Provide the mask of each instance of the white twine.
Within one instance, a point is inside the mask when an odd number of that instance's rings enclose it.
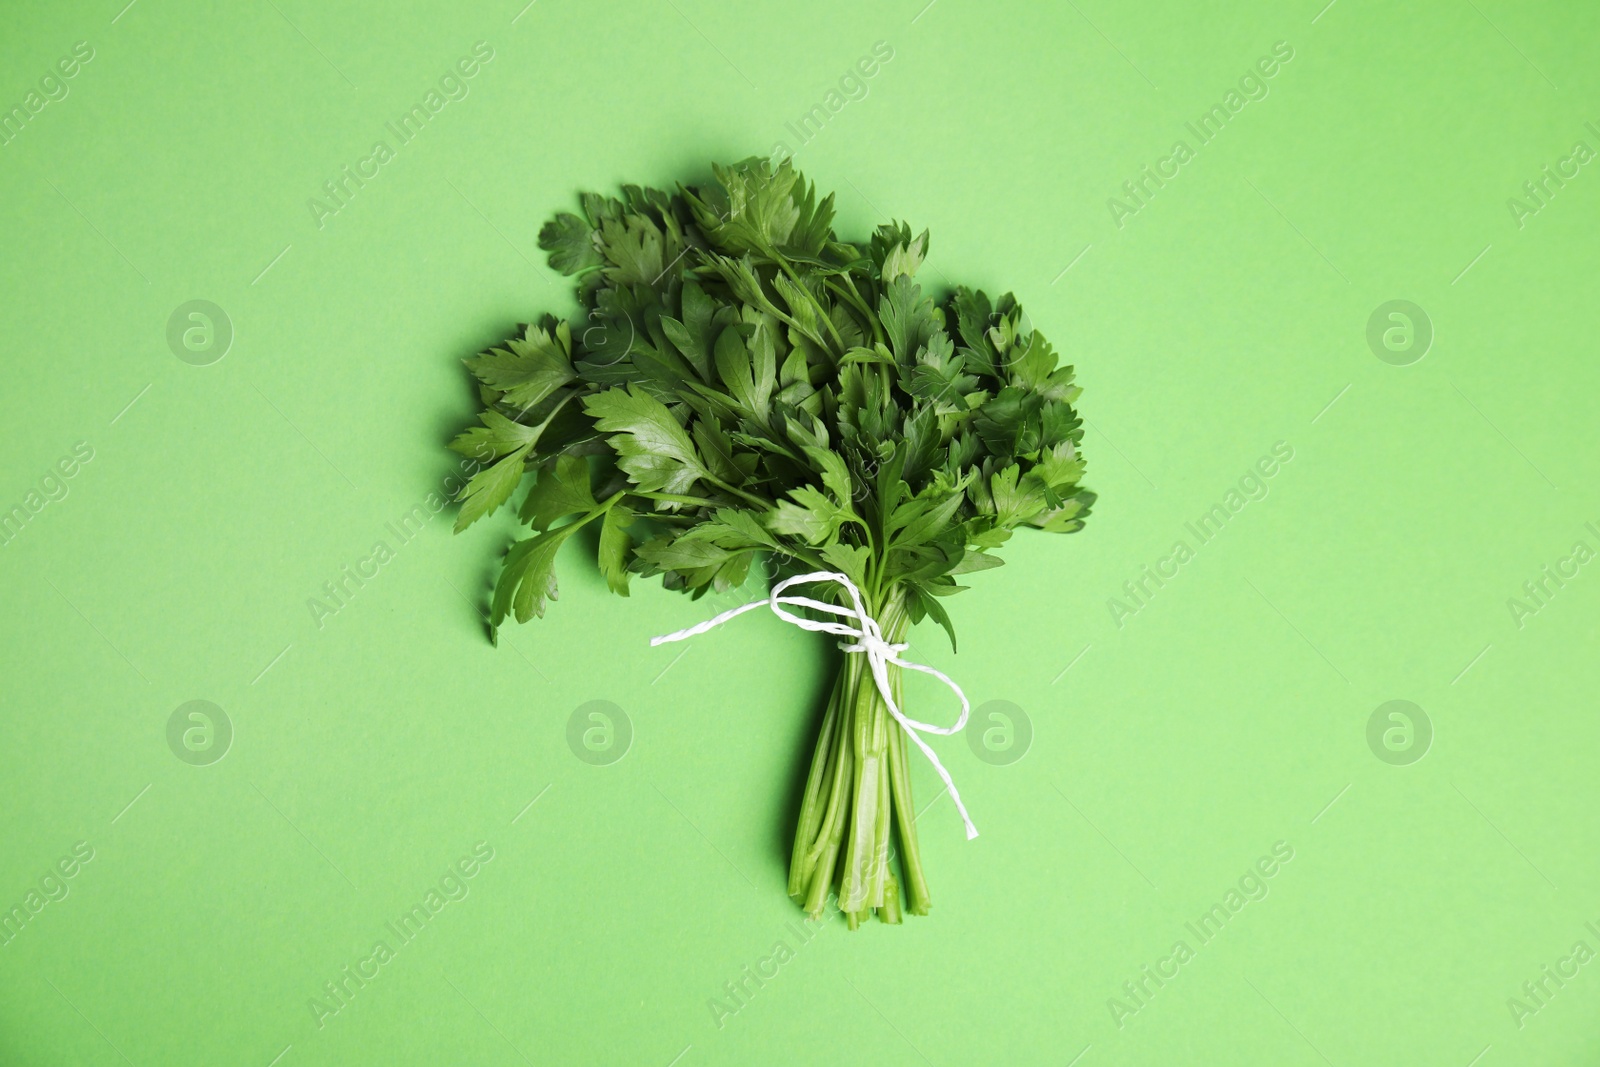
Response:
[[[878,623],[865,608],[859,589],[848,576],[837,572],[819,571],[788,578],[773,587],[770,597],[742,605],[686,629],[651,639],[651,646],[683,640],[706,632],[748,611],[768,605],[778,617],[805,630],[830,633],[849,640],[838,643],[843,652],[864,652],[878,690],[893,718],[904,728],[909,739],[921,749],[947,788],[965,824],[969,841],[978,835],[949,773],[919,732],[947,736],[963,730],[969,715],[969,703],[960,687],[947,676],[933,667],[904,660],[898,655],[908,644],[886,642]],[[931,675],[946,685],[961,702],[961,713],[953,726],[941,727],[908,718],[899,708],[891,693],[886,667],[890,664]],[[843,587],[850,597],[853,610],[800,596],[784,596],[785,591],[796,584],[831,581]],[[787,604],[854,620],[856,625],[808,619],[785,610]]]

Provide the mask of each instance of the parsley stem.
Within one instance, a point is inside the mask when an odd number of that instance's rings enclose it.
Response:
[[[929,902],[915,835],[915,819],[904,742],[862,654],[852,652],[842,664],[821,727],[803,801],[790,870],[789,893],[814,915],[820,914],[836,878],[839,905],[852,929],[875,911],[884,922],[899,922],[902,914],[899,895],[902,884],[907,892],[906,911],[925,915]],[[910,624],[903,593],[895,588],[887,596],[875,599],[872,608],[888,641],[902,641]],[[890,691],[898,705],[902,699],[901,669],[889,664]],[[895,875],[890,862],[892,834],[900,839],[901,877]]]
[[[631,488],[628,495],[664,502],[711,508],[719,508],[727,505],[727,501],[717,501],[703,497],[655,492],[646,492]]]
[[[838,763],[828,757],[836,741],[842,696],[848,671],[841,668],[838,674],[824,715],[804,793],[795,839],[788,885],[789,896],[804,904],[808,897],[816,864],[812,849],[817,840],[827,809],[823,806],[833,797],[833,785]]]
[[[613,494],[605,500],[600,502],[596,508],[587,513],[581,521],[586,522],[607,512],[629,494],[626,488]]]
[[[812,330],[808,329],[797,320],[769,302],[764,309],[773,316],[822,348],[828,347],[825,339]]]
[[[927,915],[930,907],[929,893],[920,857],[920,850],[916,833],[916,813],[912,798],[906,741],[900,729],[893,729],[889,739],[890,759],[890,776],[900,847],[900,863],[907,899],[907,911],[915,915]],[[891,686],[896,703],[903,707],[903,676],[897,671],[891,678]]]
[[[832,337],[837,350],[837,355],[842,358],[845,348],[842,338],[830,316],[788,260],[775,250],[776,249],[763,249],[783,271],[798,290],[803,293],[816,312],[818,319]]]
[[[771,506],[769,502],[725,482],[708,473],[703,478],[718,488],[742,498],[764,512]]]

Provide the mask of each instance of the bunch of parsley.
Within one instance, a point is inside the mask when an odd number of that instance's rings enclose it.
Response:
[[[1064,534],[1081,529],[1094,495],[1078,485],[1084,469],[1073,375],[1009,294],[995,301],[965,286],[935,298],[914,279],[929,243],[903,223],[881,225],[865,246],[843,242],[833,233],[833,196],[822,199],[790,164],[753,159],[714,170],[716,183],[669,192],[629,185],[619,198],[585,194],[581,214],[559,213],[539,234],[553,267],[576,278],[582,314],[569,323],[550,316],[467,363],[481,385],[481,424],[460,435],[451,447],[488,463],[463,490],[458,531],[507,502],[528,473],[534,476],[518,512],[533,534],[509,547],[491,600],[491,633],[509,616],[525,622],[556,598],[555,556],[580,528],[598,523],[598,564],[612,590],[626,596],[631,578],[661,575],[664,586],[698,595],[740,587],[759,554],[783,569],[843,572],[856,584],[888,642],[901,642],[912,624],[929,617],[956,636],[940,599],[961,590],[960,576],[1001,564],[993,552],[1021,525]],[[795,839],[788,891],[807,911],[819,915],[833,890],[852,928],[873,911],[892,923],[905,911],[926,914],[929,897],[917,846],[906,740],[889,715],[861,654],[846,655],[822,722]],[[899,837],[898,865],[891,862],[891,823]],[[891,685],[899,703],[900,670],[890,666]]]

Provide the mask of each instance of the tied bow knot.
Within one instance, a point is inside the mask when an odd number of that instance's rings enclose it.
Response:
[[[839,572],[819,571],[788,578],[774,586],[769,597],[737,607],[687,629],[652,638],[651,647],[700,635],[748,611],[768,606],[783,620],[808,631],[828,633],[843,638],[838,644],[841,651],[865,654],[876,687],[888,711],[927,758],[949,792],[967,830],[968,840],[978,835],[948,771],[920,734],[951,735],[963,729],[970,714],[970,704],[958,684],[933,667],[904,660],[898,655],[910,645],[886,641],[880,625],[866,608],[858,588],[849,577]],[[909,718],[902,712],[892,694],[887,669],[889,664],[931,675],[946,685],[959,699],[962,708],[956,722],[947,728]],[[833,581],[849,595],[851,606],[847,608],[802,596],[785,595],[793,585]],[[852,622],[809,619],[787,610],[788,606],[803,607]]]
[[[884,640],[881,635],[864,634],[853,643],[839,641],[837,647],[843,652],[864,652],[871,656],[876,656],[887,660],[896,657],[898,653],[909,648],[909,643],[891,643]]]

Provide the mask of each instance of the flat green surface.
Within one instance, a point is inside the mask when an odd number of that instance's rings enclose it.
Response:
[[[0,1062],[7,1064],[1007,1064],[1536,1065],[1600,1063],[1600,842],[1595,831],[1600,563],[1594,291],[1600,236],[1600,15],[1591,5],[1473,0],[1125,5],[1106,3],[718,5],[699,0],[357,5],[109,3],[9,6],[0,35],[0,112],[24,109],[0,152],[0,328],[7,366],[0,406],[0,510],[21,509],[1,548],[0,909],[18,908],[0,947]],[[620,600],[574,549],[552,614],[488,646],[478,613],[510,516],[455,536],[428,504],[452,473],[444,443],[476,410],[460,360],[572,297],[535,247],[538,226],[583,188],[673,181],[781,143],[840,206],[842,234],[861,237],[889,214],[933,231],[924,281],[1012,289],[1079,371],[1096,514],[1081,535],[1016,537],[1005,566],[951,602],[963,650],[920,628],[912,655],[952,673],[980,708],[988,761],[959,737],[937,742],[983,834],[969,844],[929,765],[913,765],[935,913],[898,928],[804,930],[783,891],[790,826],[832,651],[763,613],[679,647],[647,643],[742,599],[693,602],[642,583]],[[1368,318],[1394,299],[1422,307],[1433,339],[1424,356],[1368,346]],[[196,298],[224,309],[232,345],[188,355],[168,347],[168,317]],[[589,701],[610,701],[619,762],[580,761],[568,720]],[[232,740],[186,716],[169,747],[169,719],[196,699],[223,709]],[[440,108],[408,143],[388,128],[433,88]],[[348,167],[371,175],[320,212],[307,203]],[[939,689],[911,687],[923,718],[952,713]],[[860,82],[847,77],[876,44],[893,56]],[[348,594],[335,613],[307,605],[342,578]],[[1368,723],[1389,700],[1411,701],[1419,716]],[[79,41],[93,58],[40,85]],[[804,145],[792,129],[815,106],[824,123]],[[1215,104],[1227,122],[1204,142],[1194,129]],[[442,82],[483,41],[473,76]],[[393,931],[420,904],[420,933]]]

